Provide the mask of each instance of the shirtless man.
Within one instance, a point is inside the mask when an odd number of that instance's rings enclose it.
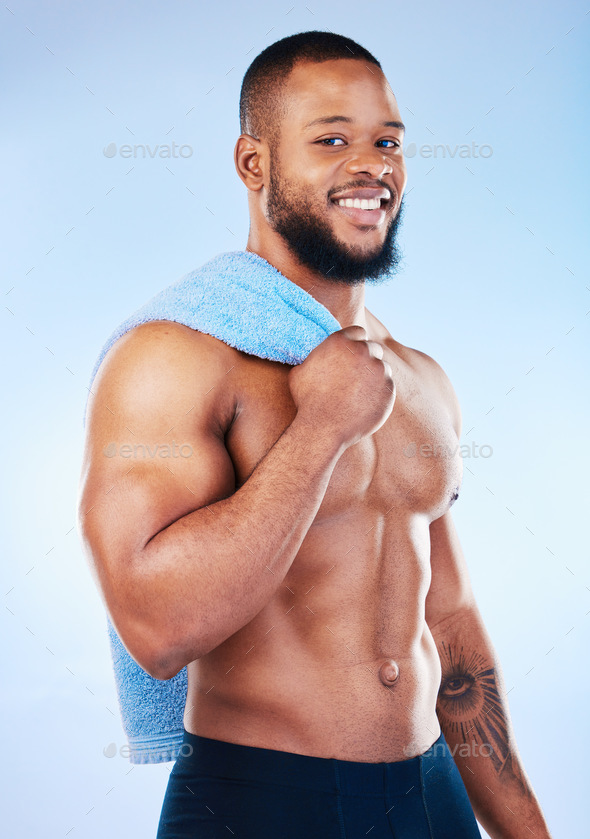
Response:
[[[237,171],[248,190],[251,224],[247,246],[326,306],[342,326],[295,367],[243,354],[213,337],[165,320],[137,326],[116,342],[101,366],[91,406],[80,512],[100,503],[99,513],[81,517],[81,529],[114,625],[134,659],[156,679],[169,679],[188,665],[188,694],[183,726],[190,756],[177,758],[168,784],[157,837],[339,837],[478,837],[474,814],[493,838],[549,837],[545,820],[517,753],[497,658],[478,612],[450,511],[461,482],[459,405],[446,375],[432,358],[397,342],[364,304],[365,282],[383,279],[399,260],[395,237],[407,177],[402,148],[404,129],[396,101],[376,59],[354,42],[330,33],[302,33],[273,44],[252,63],[241,90],[241,133],[234,152]],[[162,442],[171,425],[195,455],[175,460],[174,475],[162,461],[134,465],[101,456],[107,441],[137,439],[150,446]],[[371,201],[361,208],[347,206],[347,198]]]

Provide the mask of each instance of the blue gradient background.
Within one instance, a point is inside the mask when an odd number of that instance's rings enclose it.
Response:
[[[89,374],[103,342],[117,324],[157,291],[221,251],[244,248],[248,227],[246,195],[232,162],[241,78],[252,58],[273,40],[306,29],[329,29],[355,38],[382,61],[417,153],[407,159],[409,178],[402,238],[405,257],[402,271],[385,286],[367,289],[367,305],[400,341],[429,353],[443,365],[458,392],[464,416],[463,443],[493,447],[492,457],[466,457],[462,495],[453,511],[481,609],[502,661],[519,748],[556,837],[587,837],[588,657],[590,582],[586,528],[589,504],[588,289],[588,36],[590,16],[581,2],[415,4],[308,0],[308,5],[229,2],[216,9],[186,2],[73,3],[11,2],[0,10],[2,97],[2,273],[3,478],[0,491],[3,518],[2,609],[3,828],[7,837],[154,836],[171,764],[133,767],[119,752],[109,759],[102,751],[123,746],[102,603],[88,571],[75,528],[75,507],[83,441],[82,418]],[[194,149],[189,159],[104,157],[108,143],[172,143]],[[492,147],[487,157],[423,156],[424,144],[460,145],[471,142]]]

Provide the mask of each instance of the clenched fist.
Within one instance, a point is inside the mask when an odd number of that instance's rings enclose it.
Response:
[[[304,417],[320,431],[334,436],[338,443],[346,448],[378,430],[390,416],[395,400],[395,387],[389,363],[383,359],[383,345],[367,339],[365,330],[362,326],[352,325],[333,333],[315,348],[300,365],[294,367],[289,371],[288,382],[299,415]]]

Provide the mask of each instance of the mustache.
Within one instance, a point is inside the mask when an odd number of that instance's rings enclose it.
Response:
[[[360,180],[358,179],[339,186],[329,191],[328,196],[329,199],[340,193],[359,188],[366,188],[383,189],[389,192],[391,197],[390,200],[396,198],[396,193],[392,186],[379,180],[369,182],[366,180]]]

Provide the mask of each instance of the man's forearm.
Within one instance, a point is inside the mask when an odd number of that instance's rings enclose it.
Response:
[[[160,662],[157,668],[164,679],[173,675],[189,662],[205,654],[242,627],[264,607],[284,579],[319,508],[335,465],[342,451],[337,443],[320,435],[298,415],[260,462],[244,485],[229,497],[187,514],[155,535],[135,558],[124,576],[125,609],[136,634],[145,631],[152,639],[151,648]]]
[[[437,705],[437,713],[440,724],[463,779],[477,818],[493,839],[518,839],[535,836],[539,839],[547,839],[550,835],[539,804],[519,757],[510,720],[507,700],[500,668],[494,650],[477,609],[469,609],[443,621],[431,629],[441,660],[442,676]]]

